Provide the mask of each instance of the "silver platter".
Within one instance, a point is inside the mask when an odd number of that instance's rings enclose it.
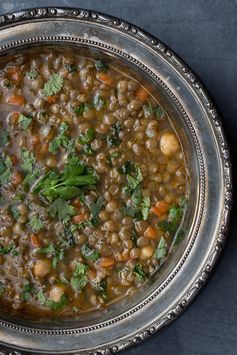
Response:
[[[91,313],[78,318],[58,321],[52,320],[45,321],[40,319],[31,320],[5,314],[4,309],[0,310],[0,334],[1,354],[21,354],[28,351],[34,354],[40,353],[67,354],[106,354],[115,353],[143,341],[176,319],[190,304],[207,280],[223,249],[225,243],[232,197],[231,168],[229,153],[217,111],[201,82],[189,68],[176,54],[160,41],[135,26],[116,18],[92,11],[64,8],[38,8],[0,16],[0,56],[13,52],[43,45],[51,45],[64,48],[69,47],[96,55],[101,53],[116,62],[131,68],[135,75],[145,78],[151,91],[163,102],[173,125],[182,139],[190,174],[190,190],[189,207],[185,217],[183,227],[187,232],[183,241],[171,254],[169,259],[144,288],[134,296],[116,303],[104,311]]]

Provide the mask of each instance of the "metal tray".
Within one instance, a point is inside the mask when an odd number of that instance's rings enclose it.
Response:
[[[151,91],[157,95],[169,114],[171,122],[181,138],[185,152],[190,174],[190,190],[189,207],[184,220],[184,227],[187,232],[183,241],[170,255],[169,260],[141,291],[134,296],[113,304],[105,311],[88,314],[75,319],[56,321],[32,320],[17,316],[11,316],[0,309],[0,338],[1,354],[21,354],[27,351],[33,354],[41,353],[66,354],[110,354],[125,349],[146,339],[177,318],[190,304],[207,280],[225,244],[231,203],[231,168],[228,148],[223,133],[218,113],[201,82],[183,61],[164,44],[142,30],[122,20],[92,11],[64,8],[37,8],[0,16],[0,57],[15,51],[47,45],[78,50],[95,55],[102,54],[122,66],[130,68],[136,77],[144,78]]]

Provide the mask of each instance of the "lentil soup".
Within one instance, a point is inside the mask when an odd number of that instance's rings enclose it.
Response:
[[[0,71],[0,190],[1,194],[0,217],[0,307],[23,314],[44,316],[77,314],[101,308],[123,297],[134,294],[162,264],[167,258],[172,244],[182,238],[183,232],[179,229],[184,215],[187,187],[187,172],[181,144],[164,110],[142,84],[101,58],[96,59],[43,48],[39,54],[16,54],[2,64]]]

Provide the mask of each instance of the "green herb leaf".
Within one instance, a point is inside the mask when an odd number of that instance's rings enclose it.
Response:
[[[30,70],[32,71],[26,72],[27,77],[33,80],[37,78],[39,74],[39,72],[35,69]]]
[[[47,254],[49,258],[50,257],[53,257],[52,265],[55,269],[59,261],[63,259],[64,255],[64,251],[63,248],[59,247],[60,246],[55,247],[51,244],[46,247],[40,248],[38,249],[38,253],[43,254]]]
[[[122,130],[122,126],[118,121],[117,123],[113,124],[110,129],[111,134],[108,134],[106,138],[108,147],[115,147],[119,145],[121,141],[120,142],[119,134]]]
[[[87,266],[79,262],[76,262],[76,266],[72,277],[70,282],[73,289],[77,292],[81,291],[86,285],[88,281],[88,275],[87,277],[88,268]]]
[[[5,156],[2,156],[0,159],[0,184],[3,185],[4,185],[10,181],[11,176],[11,172],[12,162],[10,158]]]
[[[163,258],[166,255],[167,251],[167,243],[164,237],[161,237],[160,241],[159,242],[158,246],[153,256],[154,258],[159,259]]]
[[[75,213],[75,210],[73,206],[67,203],[67,201],[61,198],[58,198],[51,204],[49,208],[49,212],[52,217],[57,217],[57,218],[65,223],[67,223],[70,219]]]
[[[168,219],[167,221],[163,221],[159,223],[158,224],[158,228],[163,231],[168,233],[172,236],[174,236],[177,231],[182,220],[186,203],[186,199],[184,197],[182,200],[181,198],[180,204],[177,206],[174,205],[170,207],[169,212]]]
[[[21,151],[22,166],[21,164],[21,166],[22,170],[28,173],[32,173],[33,169],[33,165],[35,164],[35,159],[34,154],[29,151],[25,148],[24,147]]]
[[[158,106],[154,108],[149,101],[148,105],[144,105],[143,108],[145,114],[148,115],[154,114],[157,118],[158,119],[163,119],[165,117],[165,113],[163,109],[162,110],[161,106]]]
[[[90,104],[86,103],[82,103],[82,104],[78,106],[73,109],[75,114],[77,115],[81,115],[85,112],[90,111],[88,110],[93,109],[93,106]]]
[[[150,197],[148,196],[145,197],[144,196],[141,204],[141,210],[143,218],[143,220],[147,220],[148,218],[149,213],[151,204],[150,201]]]
[[[91,261],[95,261],[99,259],[100,257],[100,256],[99,252],[94,249],[93,249],[86,244],[83,244],[81,250],[81,252],[83,256],[84,257],[91,260]]]
[[[9,89],[10,89],[14,88],[14,84],[10,81],[9,80],[5,80],[4,82],[4,86]]]
[[[78,68],[77,69],[77,65],[68,63],[65,63],[64,65],[66,69],[69,73],[73,73],[77,72]]]
[[[21,299],[24,301],[28,301],[31,296],[34,292],[34,288],[33,285],[31,285],[27,280],[24,285],[22,290]]]
[[[103,279],[98,282],[99,281],[92,282],[92,286],[94,290],[95,289],[99,295],[101,295],[105,300],[107,297],[107,279],[105,278]]]
[[[98,71],[100,71],[107,72],[109,68],[109,66],[107,62],[103,59],[96,59],[95,62],[95,66]]]
[[[136,281],[140,284],[140,283],[144,283],[146,279],[146,275],[141,264],[138,264],[134,267],[133,272],[135,276]]]
[[[20,217],[20,213],[17,205],[11,205],[10,207],[10,211],[15,220],[18,221],[19,217]]]
[[[90,202],[89,206],[91,213],[90,220],[95,220],[93,219],[97,218],[104,203],[104,201],[103,197],[99,197],[96,201],[94,204],[94,202]]]
[[[5,292],[5,288],[3,284],[0,282],[0,297],[2,297],[3,296]]]
[[[14,256],[18,256],[19,254],[19,252],[14,244],[9,244],[9,245],[5,247],[1,246],[0,247],[0,255],[6,255],[11,253]]]
[[[18,119],[19,126],[22,128],[20,129],[27,130],[30,125],[32,121],[32,116],[27,116],[23,114],[20,114],[19,121]]]
[[[37,295],[37,298],[39,301],[41,305],[45,305],[46,301],[46,297],[42,289],[37,293],[36,297]]]
[[[69,125],[65,122],[63,122],[59,127],[59,134],[50,142],[49,147],[49,152],[52,153],[56,153],[60,147],[62,147],[67,148],[69,143],[69,137],[64,133],[69,130]]]
[[[3,129],[0,133],[0,147],[5,147],[6,145],[9,141],[9,132],[5,129]]]
[[[44,224],[41,218],[35,214],[31,217],[29,224],[30,228],[35,232],[37,232],[42,229],[44,228]]]
[[[84,144],[83,148],[83,152],[88,156],[92,156],[95,155],[95,151],[92,149],[91,144],[87,143],[89,144]]]
[[[122,174],[128,174],[135,173],[135,163],[131,161],[127,161],[119,168],[119,172]]]
[[[95,136],[95,132],[93,128],[91,127],[86,130],[85,134],[80,134],[79,138],[78,140],[80,144],[87,144],[91,142],[94,138]]]
[[[47,301],[46,299],[45,306],[48,308],[52,309],[54,311],[60,311],[64,306],[65,308],[65,304],[66,306],[68,302],[68,298],[64,295],[62,295],[59,302],[55,302],[55,301],[48,299]]]
[[[99,95],[97,93],[94,97],[93,101],[93,105],[94,107],[97,111],[101,111],[105,106],[106,104],[106,100]]]
[[[49,96],[56,94],[62,89],[63,83],[63,77],[59,74],[56,73],[52,74],[48,81],[44,86],[43,91],[44,95]]]
[[[137,246],[137,241],[139,237],[139,236],[136,231],[135,228],[132,233],[131,241],[132,240],[134,244],[134,246]]]

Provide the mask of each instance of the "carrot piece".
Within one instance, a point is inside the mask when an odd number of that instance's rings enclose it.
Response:
[[[149,239],[156,239],[157,235],[157,231],[156,228],[154,228],[150,226],[146,229],[146,230],[144,234],[146,238],[147,237]]]
[[[77,198],[72,201],[72,205],[77,208],[80,208],[81,207],[81,203],[79,199]]]
[[[11,182],[15,185],[17,186],[18,185],[22,182],[23,179],[21,173],[16,171],[17,172],[13,172]]]
[[[143,103],[148,99],[149,95],[148,91],[145,88],[141,87],[136,91],[136,94],[135,94],[138,99]]]
[[[151,212],[155,214],[159,217],[160,217],[168,211],[169,205],[163,200],[159,201],[158,201],[155,206],[151,209]]]
[[[39,236],[36,234],[32,234],[31,237],[30,236],[32,246],[36,247],[38,247],[36,248],[41,247],[41,241],[39,240]]]
[[[46,100],[47,100],[47,102],[51,104],[55,103],[58,98],[58,95],[50,95],[52,96],[48,96]]]
[[[99,259],[98,262],[99,266],[103,267],[101,268],[105,268],[112,267],[114,265],[115,261],[115,259],[111,257],[103,257]]]
[[[93,270],[89,270],[87,274],[89,279],[92,280],[96,278],[96,272]]]
[[[9,97],[7,101],[7,103],[12,105],[16,105],[20,106],[25,104],[25,100],[24,96],[20,95],[14,95],[10,97]]]
[[[9,75],[10,80],[16,81],[16,82],[20,80],[22,76],[21,72],[20,67],[15,66],[15,67],[10,68],[7,73],[8,77]]]
[[[98,72],[97,75],[98,80],[99,80],[105,83],[110,86],[113,84],[113,78],[109,75],[106,73],[102,72]]]
[[[16,155],[12,154],[11,156],[10,154],[10,158],[13,164],[13,165],[17,165],[18,161],[18,157],[17,159]]]
[[[73,223],[78,224],[86,220],[87,219],[87,215],[84,213],[76,215],[73,217]]]

